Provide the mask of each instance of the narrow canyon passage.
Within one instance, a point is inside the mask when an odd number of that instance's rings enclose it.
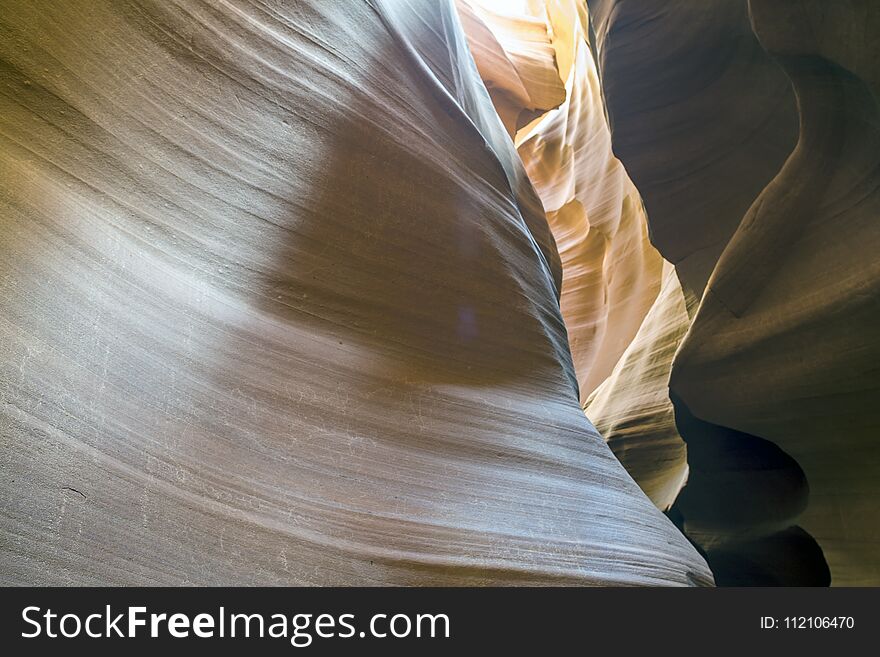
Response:
[[[699,554],[637,487],[582,412],[558,299],[561,266],[544,210],[475,70],[452,2],[316,0],[273,8],[244,2],[219,5],[183,0],[175,2],[16,4],[3,10],[3,163],[2,301],[3,577],[7,583],[96,584],[711,584],[711,574]]]
[[[868,0],[837,5],[810,0],[645,0],[300,0],[296,2],[100,0],[64,3],[0,0],[0,576],[6,584],[519,585],[880,585],[878,416],[880,241],[880,112],[878,108],[880,11]]]
[[[480,73],[542,199],[560,251],[563,268],[562,307],[586,413],[640,486],[670,516],[706,557],[718,584],[781,585],[877,584],[877,517],[860,502],[877,484],[876,418],[868,399],[875,395],[876,260],[865,245],[853,247],[852,256],[837,255],[846,239],[877,245],[877,65],[865,35],[878,25],[878,11],[863,3],[835,8],[808,2],[592,2],[530,1],[459,0],[458,4]],[[552,91],[564,84],[565,100]]]

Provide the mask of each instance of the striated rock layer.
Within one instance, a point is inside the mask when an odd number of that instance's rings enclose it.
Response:
[[[527,13],[515,16],[482,11],[480,27],[471,20],[463,23],[480,73],[490,88],[499,115],[532,116],[533,107],[524,103],[512,109],[511,92],[501,96],[496,90],[512,88],[538,66],[523,64],[516,55],[535,40],[534,33],[543,34],[553,57],[550,63],[558,80],[565,80],[563,101],[514,134],[520,156],[542,202],[560,254],[562,269],[561,307],[568,333],[582,401],[607,377],[635,335],[661,288],[663,259],[649,241],[646,218],[641,198],[620,162],[614,157],[596,65],[589,43],[589,19],[584,5],[574,0],[534,0],[526,5]],[[501,60],[517,64],[503,80],[494,73],[492,63]],[[464,0],[459,1],[464,16],[472,12]],[[485,35],[503,32],[505,39],[493,40]],[[479,9],[479,0],[471,1]]]
[[[589,5],[596,36],[593,40],[582,2],[530,0],[517,3],[520,19],[483,12],[483,28],[467,30],[478,66],[490,86],[499,114],[515,116],[517,148],[546,209],[563,264],[562,307],[586,411],[643,490],[701,547],[720,584],[875,584],[880,582],[880,519],[876,511],[880,450],[875,446],[878,346],[877,225],[880,7],[871,2],[825,3],[809,0],[714,0],[710,2],[593,0]],[[559,78],[566,81],[566,101],[527,126],[537,104],[511,101],[516,84],[526,79],[550,87],[546,49],[535,46],[543,34],[553,50]],[[645,240],[646,226],[661,256],[676,266],[660,274],[662,259]],[[488,65],[493,61],[509,62],[504,76]],[[614,154],[621,158],[638,187],[636,191]],[[523,50],[535,53],[529,66],[520,62]],[[492,42],[482,32],[503,35]]]
[[[0,310],[0,434],[2,438],[0,580],[20,584],[483,584],[487,583],[708,584],[712,578],[700,556],[640,491],[584,416],[557,298],[561,264],[540,203],[477,74],[452,4],[433,0],[327,0],[272,4],[97,0],[71,3],[4,2],[0,15]]]
[[[647,315],[637,333],[610,375],[586,401],[585,411],[625,467],[657,506],[664,511],[672,507],[688,477],[687,449],[676,425],[674,408],[669,396],[669,379],[672,360],[690,324],[684,296],[675,271],[668,263],[660,294]]]
[[[660,509],[671,507],[687,477],[686,447],[676,428],[667,385],[672,359],[690,323],[683,296],[673,269],[648,241],[648,224],[641,198],[614,154],[595,59],[590,47],[589,21],[585,5],[571,0],[534,0],[525,7],[530,13],[520,16],[522,41],[532,43],[535,21],[543,21],[546,38],[555,53],[554,68],[565,81],[566,101],[515,134],[519,153],[542,200],[560,252],[563,269],[561,302],[584,408],[623,465]],[[513,35],[517,17],[483,12],[480,26],[467,19],[463,24],[481,76],[485,79],[499,114],[521,116],[530,110],[523,104],[511,109],[510,94],[500,95],[496,90],[513,88],[526,74],[508,74],[503,82],[494,73],[493,62],[514,60],[491,35],[493,29],[506,30],[506,46],[519,51]],[[473,13],[462,0],[458,4],[463,15]]]
[[[557,57],[551,25],[541,15],[500,13],[497,7],[486,7],[478,0],[456,0],[455,5],[472,54],[481,78],[488,91],[493,104],[511,138],[532,119],[560,105],[566,98],[566,88],[557,66]]]

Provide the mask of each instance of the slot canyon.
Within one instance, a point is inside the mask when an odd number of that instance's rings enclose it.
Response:
[[[880,4],[872,0],[342,0],[0,0],[0,581],[16,585],[306,585],[879,586],[880,565]]]

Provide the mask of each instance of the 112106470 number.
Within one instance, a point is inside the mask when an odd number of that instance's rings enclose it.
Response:
[[[783,626],[787,629],[850,629],[854,628],[854,618],[849,616],[791,616],[783,618]]]

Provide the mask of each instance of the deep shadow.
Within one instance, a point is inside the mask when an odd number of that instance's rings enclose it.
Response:
[[[830,586],[831,574],[820,545],[806,531],[795,525],[784,530],[754,539],[730,543],[720,548],[709,550],[706,554],[707,561],[714,573],[716,586]]]
[[[719,586],[826,586],[830,584],[830,572],[819,545],[807,532],[793,524],[807,506],[809,488],[805,475],[796,461],[774,444],[762,438],[704,421],[694,416],[680,398],[671,392],[678,432],[687,444],[689,471],[688,481],[668,514],[670,518],[706,558]]]

